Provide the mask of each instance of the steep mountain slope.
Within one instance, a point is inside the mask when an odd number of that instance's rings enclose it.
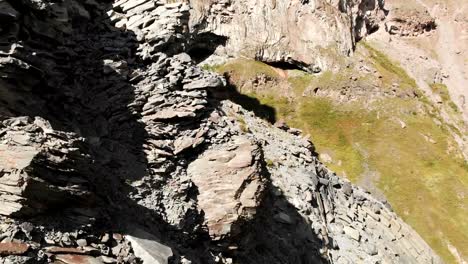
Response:
[[[290,5],[278,6],[279,10],[265,5],[250,16],[255,25],[249,28],[250,22],[244,18],[246,12],[217,14],[214,7],[210,12],[203,9],[208,18],[199,28],[225,37],[237,29],[246,28],[244,38],[255,36],[252,40],[227,39],[224,46],[217,47],[212,55],[202,62],[205,68],[226,75],[231,86],[242,93],[235,101],[270,121],[299,128],[313,140],[323,161],[339,174],[372,191],[374,195],[387,198],[400,216],[410,223],[448,263],[462,263],[468,254],[468,227],[465,220],[468,216],[468,190],[466,105],[463,100],[467,96],[466,77],[466,4],[447,1],[394,1],[383,4],[376,1],[357,1],[351,12],[344,12],[337,3],[317,1],[302,3],[292,1]],[[286,14],[295,8],[294,4],[303,5],[319,17],[324,5],[330,8],[351,25],[357,20],[366,21],[366,34],[343,35],[342,41],[307,37],[311,35],[329,36],[301,24],[302,15],[267,16],[261,14]],[[281,45],[268,44],[271,34],[266,30],[258,29],[264,19],[271,19],[288,30],[279,30],[273,39],[284,40]],[[341,46],[344,42],[353,47],[350,57],[343,56]],[[275,49],[280,46],[289,56],[276,56]],[[297,45],[314,51],[301,53],[295,49]],[[291,36],[297,33],[305,38],[290,41]],[[372,32],[370,36],[355,45],[355,41]],[[242,5],[243,1],[230,1],[231,6]],[[380,23],[381,14],[387,14],[386,19]],[[265,58],[263,54],[275,54]],[[337,42],[339,46],[330,45]]]
[[[226,85],[226,79],[197,67],[186,52],[192,53],[200,36],[189,30],[190,6],[183,2],[172,3],[144,0],[96,1],[76,1],[0,0],[0,220],[0,263],[198,263],[441,263],[440,259],[422,239],[392,211],[388,203],[373,198],[369,193],[334,174],[318,161],[313,144],[294,129],[276,128],[229,100],[241,96]]]

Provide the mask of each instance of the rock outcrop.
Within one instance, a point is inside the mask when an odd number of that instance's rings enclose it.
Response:
[[[188,54],[192,39],[198,38],[189,30],[190,6],[183,2],[169,3],[149,0],[79,1],[1,0],[0,5],[0,207],[0,263],[138,263],[145,260],[149,263],[331,263],[375,262],[400,263],[428,263],[440,261],[424,241],[383,203],[364,191],[339,178],[318,161],[312,143],[298,135],[280,130],[220,96],[226,88],[225,78],[204,71],[194,64]]]
[[[337,56],[348,55],[352,53],[356,41],[377,29],[381,20],[385,17],[384,1],[378,0],[338,1],[314,0],[309,1],[243,0],[222,0],[198,1],[192,1],[193,8],[190,20],[190,30],[201,36],[201,40],[195,42],[192,48],[196,50],[202,49],[214,51],[216,55],[231,56],[235,57],[244,56],[269,63],[283,63],[284,67],[296,67],[312,72],[319,72],[323,69],[330,69]],[[212,45],[218,41],[208,41],[202,37],[208,35],[214,40],[218,37],[228,37],[226,43],[218,47]]]
[[[385,24],[386,31],[391,35],[408,36],[418,36],[436,29],[437,25],[436,24],[435,18],[430,15],[428,11],[421,7],[420,9],[410,10],[406,10],[402,8],[395,8],[390,14]]]

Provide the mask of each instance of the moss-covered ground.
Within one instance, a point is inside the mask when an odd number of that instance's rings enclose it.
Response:
[[[250,98],[256,98],[261,104],[275,108],[275,120],[284,119],[290,126],[302,129],[305,134],[309,134],[319,153],[326,152],[332,157],[332,162],[327,166],[357,183],[363,176],[364,168],[368,168],[380,175],[379,179],[375,179],[375,184],[384,194],[398,214],[418,232],[447,263],[455,263],[455,259],[447,248],[447,243],[453,244],[463,256],[468,257],[468,167],[465,161],[461,158],[454,141],[444,124],[434,120],[434,114],[427,109],[434,109],[424,97],[383,97],[372,102],[364,102],[366,98],[349,102],[336,102],[333,98],[313,96],[303,96],[304,89],[318,84],[322,87],[336,87],[348,81],[349,72],[325,72],[318,76],[297,72],[286,78],[280,77],[275,69],[263,63],[241,59],[211,69],[220,73],[230,73],[233,84],[242,83],[260,74],[264,74],[278,79],[278,83],[287,82],[292,88],[293,94],[287,98],[279,95],[278,86],[273,86],[266,90],[256,91],[242,91]],[[416,84],[399,65],[393,62],[382,53],[365,43],[362,48],[369,54],[369,62],[380,72],[382,89],[386,89],[397,83],[400,90],[417,90]],[[446,100],[446,88],[440,85],[433,85],[433,89],[441,93],[442,100]]]

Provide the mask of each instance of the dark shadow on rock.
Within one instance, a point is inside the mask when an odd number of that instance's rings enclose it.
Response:
[[[255,220],[243,227],[243,231],[239,237],[239,249],[232,255],[236,263],[251,264],[287,263],[290,264],[307,264],[328,263],[328,260],[320,254],[320,249],[323,247],[322,242],[315,234],[311,228],[311,223],[308,222],[298,213],[296,208],[282,195],[276,190],[274,186],[269,185],[267,194],[259,208]]]
[[[268,105],[261,103],[257,98],[253,97],[240,93],[238,88],[232,82],[228,73],[225,73],[224,76],[227,81],[227,86],[223,90],[215,89],[211,90],[213,96],[220,100],[229,100],[235,103],[240,105],[247,110],[254,112],[256,116],[257,116],[273,124],[277,121],[277,116],[276,109]]]
[[[280,190],[272,184],[266,163],[262,161],[261,166],[262,175],[267,179],[263,197],[261,198],[261,202],[256,209],[254,220],[247,221],[241,220],[232,227],[232,236],[225,240],[218,241],[211,243],[213,248],[217,246],[224,251],[224,257],[232,257],[233,263],[252,264],[269,264],[273,263],[290,264],[311,264],[330,263],[327,257],[320,253],[325,246],[312,229],[310,221],[300,214],[295,206],[290,203]],[[262,156],[260,160],[264,160],[263,155]]]
[[[308,65],[300,62],[294,61],[275,61],[267,62],[269,61],[264,61],[264,63],[269,65],[275,68],[278,68],[284,70],[294,70],[307,71],[304,69],[307,69]]]
[[[69,168],[73,172],[50,170],[46,164],[31,167],[29,173],[44,178],[47,187],[36,185],[25,193],[33,200],[31,206],[40,206],[43,214],[30,216],[23,219],[56,231],[67,232],[81,229],[88,223],[93,223],[90,233],[116,232],[130,234],[135,226],[158,237],[162,242],[175,250],[174,263],[181,254],[199,263],[209,263],[211,256],[207,249],[210,239],[204,229],[193,230],[194,226],[199,226],[204,219],[197,212],[189,211],[182,222],[188,229],[172,226],[163,219],[160,211],[155,211],[137,203],[138,198],[131,198],[138,191],[131,184],[149,175],[149,166],[144,147],[149,136],[141,119],[142,105],[134,104],[139,94],[128,73],[139,69],[144,71],[147,65],[136,56],[137,40],[134,32],[114,28],[105,12],[112,9],[111,1],[101,1],[99,6],[83,4],[89,15],[89,19],[78,16],[69,22],[57,22],[48,17],[50,10],[35,10],[24,1],[7,1],[20,13],[14,18],[20,26],[11,41],[22,41],[24,46],[12,56],[33,66],[24,68],[1,69],[0,94],[7,94],[0,102],[0,120],[20,116],[41,117],[50,122],[54,130],[73,133],[85,139],[80,150],[87,158],[87,163],[71,164]],[[81,197],[62,192],[56,196],[47,188],[63,187],[70,183],[53,181],[57,173],[61,173],[60,177],[64,178],[77,176],[93,195],[92,203],[89,196]],[[199,126],[195,120],[174,120],[182,131],[185,126]],[[177,53],[181,47],[181,43],[164,48],[167,55]],[[3,24],[0,33],[5,32],[9,24]],[[174,156],[172,163],[177,164],[179,158]],[[160,187],[166,183],[159,182],[154,188]],[[11,43],[5,50],[13,48]]]

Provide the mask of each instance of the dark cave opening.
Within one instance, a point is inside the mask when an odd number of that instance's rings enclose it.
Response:
[[[215,51],[211,49],[206,47],[192,47],[188,52],[188,53],[193,60],[197,63],[204,61],[206,59],[211,56],[214,52]]]
[[[277,61],[273,62],[263,62],[273,67],[285,70],[299,70],[304,71],[304,68],[300,66],[296,63],[292,63],[285,61]]]
[[[202,33],[194,36],[190,42],[188,47],[187,52],[191,57],[195,63],[199,63],[203,61],[212,55],[219,46],[224,46],[226,43],[228,38],[224,36],[220,36],[212,33]]]

